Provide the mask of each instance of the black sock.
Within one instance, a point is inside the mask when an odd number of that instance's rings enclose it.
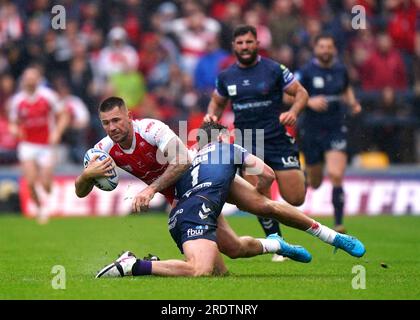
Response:
[[[332,202],[334,207],[335,225],[342,225],[343,223],[343,218],[344,198],[344,192],[342,187],[338,187],[333,187],[332,198]]]
[[[148,261],[139,259],[138,258],[132,267],[132,274],[133,276],[150,275],[152,270],[152,261]]]
[[[258,221],[259,221],[266,235],[267,236],[274,233],[278,233],[279,236],[282,236],[280,229],[280,227],[279,222],[273,219],[267,218],[258,217]]]

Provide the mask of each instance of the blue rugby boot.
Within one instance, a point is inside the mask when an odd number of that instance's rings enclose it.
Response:
[[[283,255],[281,256],[287,257],[295,261],[306,263],[310,262],[312,258],[311,254],[303,247],[301,246],[288,244],[285,240],[276,233],[275,233],[268,236],[267,239],[271,239],[276,240],[279,242],[280,246],[280,250],[276,252],[279,255]]]
[[[355,257],[361,257],[365,254],[366,250],[362,242],[357,239],[358,238],[353,237],[343,234],[338,233],[335,237],[332,244],[335,247],[343,250],[349,254]]]

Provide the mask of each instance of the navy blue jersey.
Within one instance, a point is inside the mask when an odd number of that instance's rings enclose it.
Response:
[[[312,59],[295,75],[308,92],[310,97],[320,95],[324,95],[328,101],[328,108],[326,112],[317,112],[307,107],[300,118],[299,125],[317,127],[333,126],[338,127],[342,125],[346,112],[346,108],[340,97],[349,86],[349,80],[348,73],[345,66],[337,60],[330,68],[324,68],[320,66],[316,59]]]
[[[182,198],[189,197],[195,195],[199,195],[204,197],[221,209],[226,200],[229,191],[230,185],[236,173],[238,167],[243,165],[245,158],[248,154],[246,150],[239,146],[234,144],[218,143],[210,143],[201,149],[195,157],[189,170],[180,178],[176,184],[176,194],[177,198],[183,200]]]
[[[228,98],[232,101],[232,106],[235,116],[234,126],[240,130],[249,129],[264,129],[264,137],[267,144],[285,135],[285,130],[284,126],[280,124],[279,119],[282,107],[283,90],[295,80],[294,76],[286,67],[270,59],[259,57],[258,61],[254,66],[243,68],[236,63],[231,66],[220,73],[216,82],[216,89],[219,95]]]

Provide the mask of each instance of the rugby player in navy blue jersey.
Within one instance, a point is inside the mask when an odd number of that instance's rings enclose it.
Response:
[[[220,213],[225,202],[233,200],[229,189],[236,179],[244,180],[235,175],[238,167],[256,176],[258,182],[255,188],[245,181],[250,189],[246,196],[261,205],[266,201],[270,202],[277,213],[276,217],[286,224],[306,232],[333,246],[341,249],[353,256],[360,257],[364,255],[365,249],[361,241],[346,235],[341,235],[329,228],[311,219],[293,207],[287,204],[282,204],[268,199],[253,189],[265,188],[267,184],[271,184],[274,178],[274,172],[261,160],[248,152],[240,146],[228,143],[230,139],[227,128],[215,123],[206,123],[201,129],[199,136],[199,149],[190,167],[181,177],[176,184],[177,203],[170,213],[168,224],[171,235],[178,247],[185,257],[185,261],[179,260],[151,261],[147,259],[137,259],[135,255],[129,251],[124,252],[116,261],[108,265],[98,272],[97,278],[106,277],[139,276],[143,275],[190,276],[217,275],[225,274],[227,270],[219,251],[222,251],[223,242],[229,242],[233,243],[246,242],[249,254],[241,257],[249,257],[270,252],[276,252],[299,262],[308,263],[312,258],[308,251],[302,247],[288,244],[277,234],[270,235],[265,239],[256,239],[249,237],[238,238],[234,232],[226,233],[227,224]]]
[[[344,233],[345,229],[343,225],[344,195],[342,184],[347,162],[347,130],[345,122],[347,114],[347,107],[350,107],[351,114],[355,115],[361,112],[361,106],[356,99],[352,88],[349,83],[348,73],[345,66],[336,58],[336,49],[333,37],[324,33],[315,39],[314,50],[314,58],[309,62],[297,73],[297,77],[309,94],[308,106],[300,118],[298,124],[300,141],[299,145],[305,158],[308,185],[316,189],[322,184],[325,160],[326,172],[333,186],[332,193],[332,202],[334,207],[335,223],[335,230]]]
[[[274,170],[280,193],[284,200],[296,207],[304,203],[306,191],[304,174],[300,169],[298,150],[294,140],[285,130],[285,125],[294,126],[299,115],[307,103],[308,95],[305,89],[286,67],[270,59],[262,57],[258,54],[258,43],[256,30],[253,26],[243,25],[234,29],[232,47],[237,59],[236,63],[223,71],[218,75],[216,87],[208,107],[208,112],[203,121],[218,121],[230,99],[235,117],[234,124],[236,129],[240,130],[242,137],[237,137],[235,142],[245,147],[253,154],[261,157]],[[259,220],[266,234],[277,233],[281,234],[278,222],[274,220],[260,218]],[[283,92],[294,97],[294,103],[288,111],[281,113]],[[252,131],[251,142],[247,140],[247,128]],[[271,192],[269,188],[264,191],[264,195],[271,198]],[[250,183],[255,184],[253,177],[249,176],[244,176]],[[258,136],[259,129],[263,129],[263,136]]]

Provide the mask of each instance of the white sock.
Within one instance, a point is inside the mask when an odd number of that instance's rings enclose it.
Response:
[[[308,229],[305,231],[308,233],[319,238],[321,240],[329,244],[332,244],[334,239],[337,234],[337,232],[313,220],[313,222],[312,226]]]
[[[272,239],[259,238],[255,239],[261,242],[263,249],[263,254],[268,253],[275,253],[280,250],[280,243],[276,240]]]

